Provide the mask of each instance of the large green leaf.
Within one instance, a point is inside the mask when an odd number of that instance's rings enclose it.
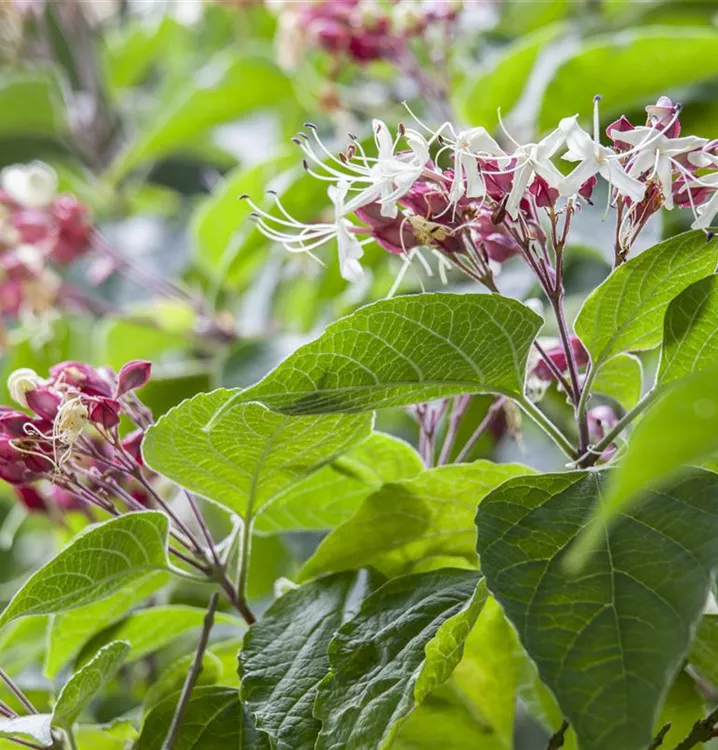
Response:
[[[612,476],[605,498],[596,515],[607,522],[619,513],[646,488],[657,488],[674,474],[687,466],[700,463],[718,451],[718,364],[680,380],[648,411],[635,428],[622,461]]]
[[[247,115],[254,110],[272,105],[286,98],[291,89],[288,79],[271,60],[259,56],[238,57],[234,51],[228,51],[211,60],[208,65],[191,78],[173,103],[163,106],[150,127],[141,129],[110,167],[109,178],[116,180],[138,165],[158,158],[183,147],[209,128]]]
[[[389,577],[410,572],[414,564],[432,557],[464,559],[470,565],[476,565],[475,541],[476,533],[474,521],[476,506],[489,492],[511,477],[533,472],[520,464],[495,464],[489,461],[478,461],[474,463],[443,466],[425,471],[414,479],[387,484],[366,499],[355,516],[329,534],[302,569],[300,577],[304,579],[325,573],[371,565]]]
[[[259,622],[249,630],[239,656],[242,681],[241,699],[252,712],[258,729],[267,732],[276,750],[313,750],[322,723],[312,716],[318,685],[326,676],[329,670],[328,647],[336,631],[358,605],[366,585],[366,574],[345,573],[323,578],[289,592],[276,601],[264,614]]]
[[[161,512],[146,511],[121,516],[93,527],[73,540],[70,545],[29,578],[0,616],[0,627],[17,618],[30,615],[56,613],[81,607],[109,596],[118,590],[144,577],[153,570],[166,569],[168,565],[166,548],[169,528],[168,517]]]
[[[42,659],[43,654],[46,648],[46,638],[49,617],[43,616],[37,616],[17,620],[0,631],[0,665],[9,674],[19,674]]]
[[[688,661],[697,669],[701,676],[708,680],[714,687],[718,687],[718,615],[712,614],[706,614],[701,621],[691,648]]]
[[[485,499],[477,511],[478,549],[487,585],[504,608],[545,683],[552,690],[576,732],[581,750],[643,750],[649,743],[661,703],[686,654],[713,578],[713,569],[718,561],[718,478],[709,472],[698,471],[659,492],[647,494],[644,504],[622,517],[604,536],[603,544],[590,556],[580,574],[575,576],[566,570],[565,555],[600,500],[602,474],[582,472],[523,477],[508,481]]]
[[[167,697],[180,691],[196,657],[194,652],[173,661],[172,663],[145,692],[143,700],[143,706],[146,713]],[[213,651],[208,650],[203,654],[201,669],[196,682],[196,687],[222,684],[221,679],[224,672],[224,665],[222,661]],[[235,644],[233,651],[233,670],[236,674],[236,660],[239,647]]]
[[[49,678],[54,678],[65,665],[79,653],[85,643],[98,633],[121,618],[131,609],[166,584],[169,579],[169,573],[161,571],[150,573],[140,580],[135,580],[110,596],[95,603],[56,615],[52,619],[47,641],[44,671]]]
[[[478,75],[467,80],[458,95],[458,108],[464,120],[473,126],[482,126],[492,131],[499,123],[499,110],[504,117],[519,101],[538,58],[544,48],[566,29],[561,23],[544,27],[530,35],[523,37],[502,51],[500,56],[489,69],[480,71]]]
[[[236,402],[237,391],[217,390],[207,394],[200,394],[169,411],[148,431],[143,444],[144,457],[150,466],[182,486],[245,517],[253,517],[268,509],[277,497],[289,487],[368,437],[372,422],[371,415],[314,416],[295,418],[270,412],[260,404],[245,404]],[[203,429],[213,415],[222,410],[222,415],[209,430]]]
[[[670,302],[692,283],[714,272],[718,258],[718,241],[707,242],[704,232],[696,231],[686,233],[660,243],[628,261],[613,272],[586,300],[575,321],[575,330],[591,355],[594,368],[599,368],[612,357],[623,352],[651,349],[661,343],[664,315]]]
[[[519,302],[496,295],[421,294],[377,301],[330,325],[317,340],[299,349],[256,385],[236,395],[228,406],[239,401],[259,401],[281,412],[291,414],[366,411],[382,407],[404,405],[465,393],[494,392],[520,397],[528,351],[541,324],[541,318]]]
[[[598,393],[610,397],[627,410],[635,406],[642,394],[643,374],[643,368],[640,358],[630,354],[619,354],[608,361],[600,368],[593,382],[593,390]]]
[[[218,686],[195,687],[188,703],[173,750],[209,750],[213,748],[232,748],[236,750],[271,750],[266,736],[256,731],[248,712],[240,703],[236,689]],[[176,707],[179,696],[175,694],[162,701],[146,717],[140,737],[133,750],[162,750]]]
[[[67,133],[68,127],[65,115],[65,111],[61,86],[57,77],[53,72],[40,70],[34,71],[15,71],[11,72],[6,69],[0,75],[0,109],[3,113],[0,123],[0,135],[14,135],[61,136]]]
[[[410,478],[417,475],[423,468],[423,461],[411,446],[392,436],[376,432],[360,445],[300,482],[288,487],[258,519],[255,527],[257,531],[276,532],[291,530],[325,530],[349,520],[365,499],[385,483]]]
[[[686,289],[671,302],[665,315],[663,345],[658,381],[665,384],[696,371],[718,363],[718,276],[712,275],[693,284]]]
[[[447,680],[461,658],[462,646],[486,599],[485,586],[475,572],[446,569],[402,577],[390,581],[365,600],[358,615],[341,627],[329,646],[330,674],[320,686],[314,713],[323,723],[316,746],[317,750],[383,750],[391,745],[401,724],[415,707],[440,684]]]
[[[130,648],[125,657],[126,661],[135,661],[168,645],[181,636],[202,627],[206,613],[204,608],[185,605],[168,605],[153,607],[136,612],[121,622],[101,632],[88,643],[80,657],[81,662],[85,657],[94,653],[108,642],[121,641],[128,643]],[[244,630],[244,622],[234,616],[220,612],[215,615],[215,623],[233,626],[238,634]]]
[[[593,96],[600,93],[603,97],[604,116],[618,115],[635,107],[642,107],[671,89],[710,79],[718,73],[718,34],[712,30],[673,27],[655,27],[647,30],[631,29],[594,39],[580,48],[576,53],[563,62],[552,77],[543,97],[539,118],[539,130],[554,129],[561,117],[579,113],[588,120],[590,116]]]
[[[101,648],[91,661],[74,673],[65,685],[59,695],[53,711],[53,722],[63,727],[71,727],[91,700],[96,696],[106,683],[115,673],[129,652],[129,644],[122,641],[114,641]]]

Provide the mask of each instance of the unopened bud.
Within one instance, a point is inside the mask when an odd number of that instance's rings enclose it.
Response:
[[[148,361],[140,360],[134,360],[124,365],[119,372],[118,379],[117,397],[121,396],[128,392],[135,390],[145,385],[150,380],[152,364]]]
[[[7,383],[8,390],[12,399],[17,403],[24,407],[28,406],[26,395],[29,391],[33,390],[43,384],[43,381],[35,371],[29,368],[19,368],[11,373],[8,378]]]

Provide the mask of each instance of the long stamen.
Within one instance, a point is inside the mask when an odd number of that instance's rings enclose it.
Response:
[[[593,103],[594,103],[593,110],[593,126],[594,140],[596,144],[600,144],[600,119],[599,104],[603,97],[599,94],[594,96]]]

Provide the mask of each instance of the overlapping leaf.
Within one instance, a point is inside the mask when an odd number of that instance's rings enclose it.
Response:
[[[487,461],[478,461],[471,464],[450,465],[427,470],[414,479],[387,484],[366,499],[356,515],[329,534],[303,568],[300,576],[304,579],[324,573],[371,565],[389,577],[410,572],[414,564],[427,558],[455,558],[471,565],[476,565],[475,541],[476,531],[474,522],[476,506],[486,494],[509,478],[533,472],[520,464],[497,464]]]
[[[167,542],[169,523],[167,516],[159,512],[147,511],[125,515],[98,525],[78,537],[66,548],[28,579],[0,616],[0,626],[20,617],[38,614],[52,614],[84,606],[107,597],[122,588],[156,570],[167,568]]]
[[[219,389],[208,394],[200,394],[172,409],[148,430],[143,446],[146,461],[153,468],[182,486],[243,516],[254,516],[269,508],[274,501],[291,486],[367,438],[370,433],[372,420],[370,415],[313,416],[293,418],[271,412],[259,404],[231,403],[237,392]],[[208,430],[202,429],[220,409],[223,415]]]
[[[640,359],[630,354],[619,354],[612,358],[601,367],[593,382],[593,390],[614,400],[627,410],[632,408],[640,399],[642,392],[643,369]]]
[[[600,500],[601,474],[582,472],[523,477],[508,481],[486,498],[477,511],[478,549],[489,589],[503,606],[547,686],[552,690],[577,734],[581,750],[642,750],[650,743],[657,714],[672,679],[684,659],[713,577],[712,571],[718,560],[718,478],[709,472],[697,471],[658,492],[647,494],[643,503],[632,512],[624,512],[576,577],[566,570],[565,555]]]

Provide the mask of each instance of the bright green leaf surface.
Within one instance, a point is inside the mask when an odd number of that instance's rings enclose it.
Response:
[[[91,661],[74,673],[65,685],[59,695],[53,711],[53,722],[64,727],[71,727],[85,708],[117,670],[129,652],[129,644],[122,641],[115,641],[101,648]]]
[[[445,569],[433,572],[402,577],[390,581],[365,600],[358,615],[341,627],[329,647],[331,673],[320,687],[314,713],[323,723],[316,750],[383,750],[391,745],[401,724],[413,709],[435,688],[447,679],[461,658],[462,646],[486,598],[485,588],[475,572]]]
[[[200,394],[174,408],[149,429],[143,443],[143,450],[147,463],[153,468],[184,487],[243,516],[254,516],[272,504],[277,497],[289,487],[368,437],[372,422],[370,415],[311,416],[298,419],[271,412],[259,404],[230,403],[238,391],[217,390],[207,394]],[[219,409],[224,413],[209,431],[202,429]]]
[[[593,382],[593,390],[614,400],[626,410],[631,409],[640,399],[642,392],[643,368],[640,359],[630,354],[618,354],[601,366]]]
[[[670,688],[660,715],[654,727],[656,733],[667,723],[671,723],[671,728],[665,736],[663,744],[667,747],[672,748],[688,736],[696,721],[701,720],[705,716],[704,699],[698,692],[695,680],[681,669]]]
[[[322,724],[312,715],[319,682],[325,678],[329,670],[328,647],[336,631],[358,605],[366,586],[365,574],[345,573],[323,578],[289,592],[276,601],[264,614],[260,621],[248,631],[243,648],[240,652],[240,672],[242,676],[242,700],[254,716],[257,728],[268,733],[276,750],[313,750]]]
[[[330,325],[317,340],[299,349],[259,383],[235,397],[244,401],[260,401],[273,409],[290,414],[366,411],[382,407],[404,405],[465,393],[493,392],[520,396],[528,351],[542,320],[521,303],[495,295],[420,294],[384,300],[369,305]]]
[[[81,651],[83,645],[95,635],[122,617],[131,609],[167,583],[170,575],[164,572],[152,572],[141,580],[132,582],[107,598],[89,605],[56,615],[52,619],[48,639],[44,672],[50,679],[54,678],[65,665]]]
[[[668,383],[697,371],[718,363],[718,276],[713,275],[694,283],[671,302],[665,315],[663,348],[658,380],[662,384]]]
[[[196,657],[196,653],[191,653],[174,661],[146,691],[143,702],[144,711],[147,712],[167,697],[180,691]],[[223,673],[223,663],[213,652],[208,650],[203,655],[201,671],[197,679],[196,686],[210,686],[220,684],[220,678]],[[236,654],[238,649],[234,649],[234,669],[236,672]]]
[[[366,499],[355,516],[329,534],[302,569],[300,576],[304,580],[324,573],[372,565],[389,577],[410,572],[414,564],[427,558],[444,556],[464,559],[472,565],[476,564],[475,542],[476,534],[474,521],[476,506],[486,494],[511,477],[534,472],[527,467],[517,464],[495,464],[489,461],[478,461],[474,463],[444,466],[425,471],[414,479],[385,485]]]
[[[360,445],[300,482],[287,488],[257,520],[255,528],[259,532],[273,533],[291,530],[322,530],[331,528],[350,519],[365,499],[384,484],[416,476],[424,467],[420,457],[410,445],[389,435],[375,432]]]
[[[599,367],[612,357],[622,352],[651,349],[661,342],[664,317],[669,303],[688,286],[714,272],[718,258],[718,241],[706,242],[706,235],[700,230],[683,234],[654,246],[623,264],[589,295],[575,321],[575,330],[592,356],[594,366]]]
[[[600,500],[601,475],[589,471],[526,477],[510,480],[487,497],[477,510],[478,548],[487,585],[504,608],[546,684],[553,691],[576,732],[582,750],[641,750],[649,744],[657,715],[672,678],[682,664],[711,584],[713,567],[718,561],[718,479],[709,472],[698,471],[657,493],[651,493],[636,510],[624,514],[605,536],[603,545],[590,556],[580,574],[573,577],[565,567],[565,554]]]
[[[0,737],[19,738],[24,738],[35,741],[44,746],[50,746],[52,742],[51,726],[52,714],[35,714],[37,715],[22,716],[10,719],[0,718]]]
[[[195,688],[184,715],[178,738],[172,750],[208,750],[212,748],[232,748],[236,750],[270,750],[266,736],[257,732],[247,711],[240,703],[236,689],[217,686]],[[179,696],[175,694],[164,700],[149,713],[142,728],[142,732],[134,750],[162,750]]]
[[[98,525],[78,537],[66,548],[27,580],[0,617],[0,627],[16,618],[30,615],[56,613],[84,606],[109,596],[118,590],[144,577],[149,571],[167,568],[167,555],[168,519],[163,513],[148,511],[125,515]]]
[[[29,135],[52,136],[64,135],[68,128],[65,118],[62,90],[57,76],[49,71],[10,72],[6,68],[0,75],[0,109],[3,113],[0,124],[0,135]]]
[[[79,659],[94,652],[108,642],[120,640],[129,644],[131,648],[126,656],[126,661],[134,661],[166,646],[182,635],[202,627],[206,612],[204,608],[181,605],[168,605],[148,608],[134,613],[124,620],[99,634],[88,643]],[[233,616],[218,612],[215,616],[215,623],[235,626],[239,632],[244,629],[244,622]]]
[[[580,47],[577,53],[566,60],[552,77],[544,95],[539,116],[539,129],[543,131],[555,128],[560,118],[579,113],[588,121],[591,113],[594,94],[603,95],[603,117],[620,114],[632,108],[644,106],[669,90],[710,78],[718,73],[718,35],[714,30],[670,27],[656,27],[647,30],[631,29],[598,38]]]

